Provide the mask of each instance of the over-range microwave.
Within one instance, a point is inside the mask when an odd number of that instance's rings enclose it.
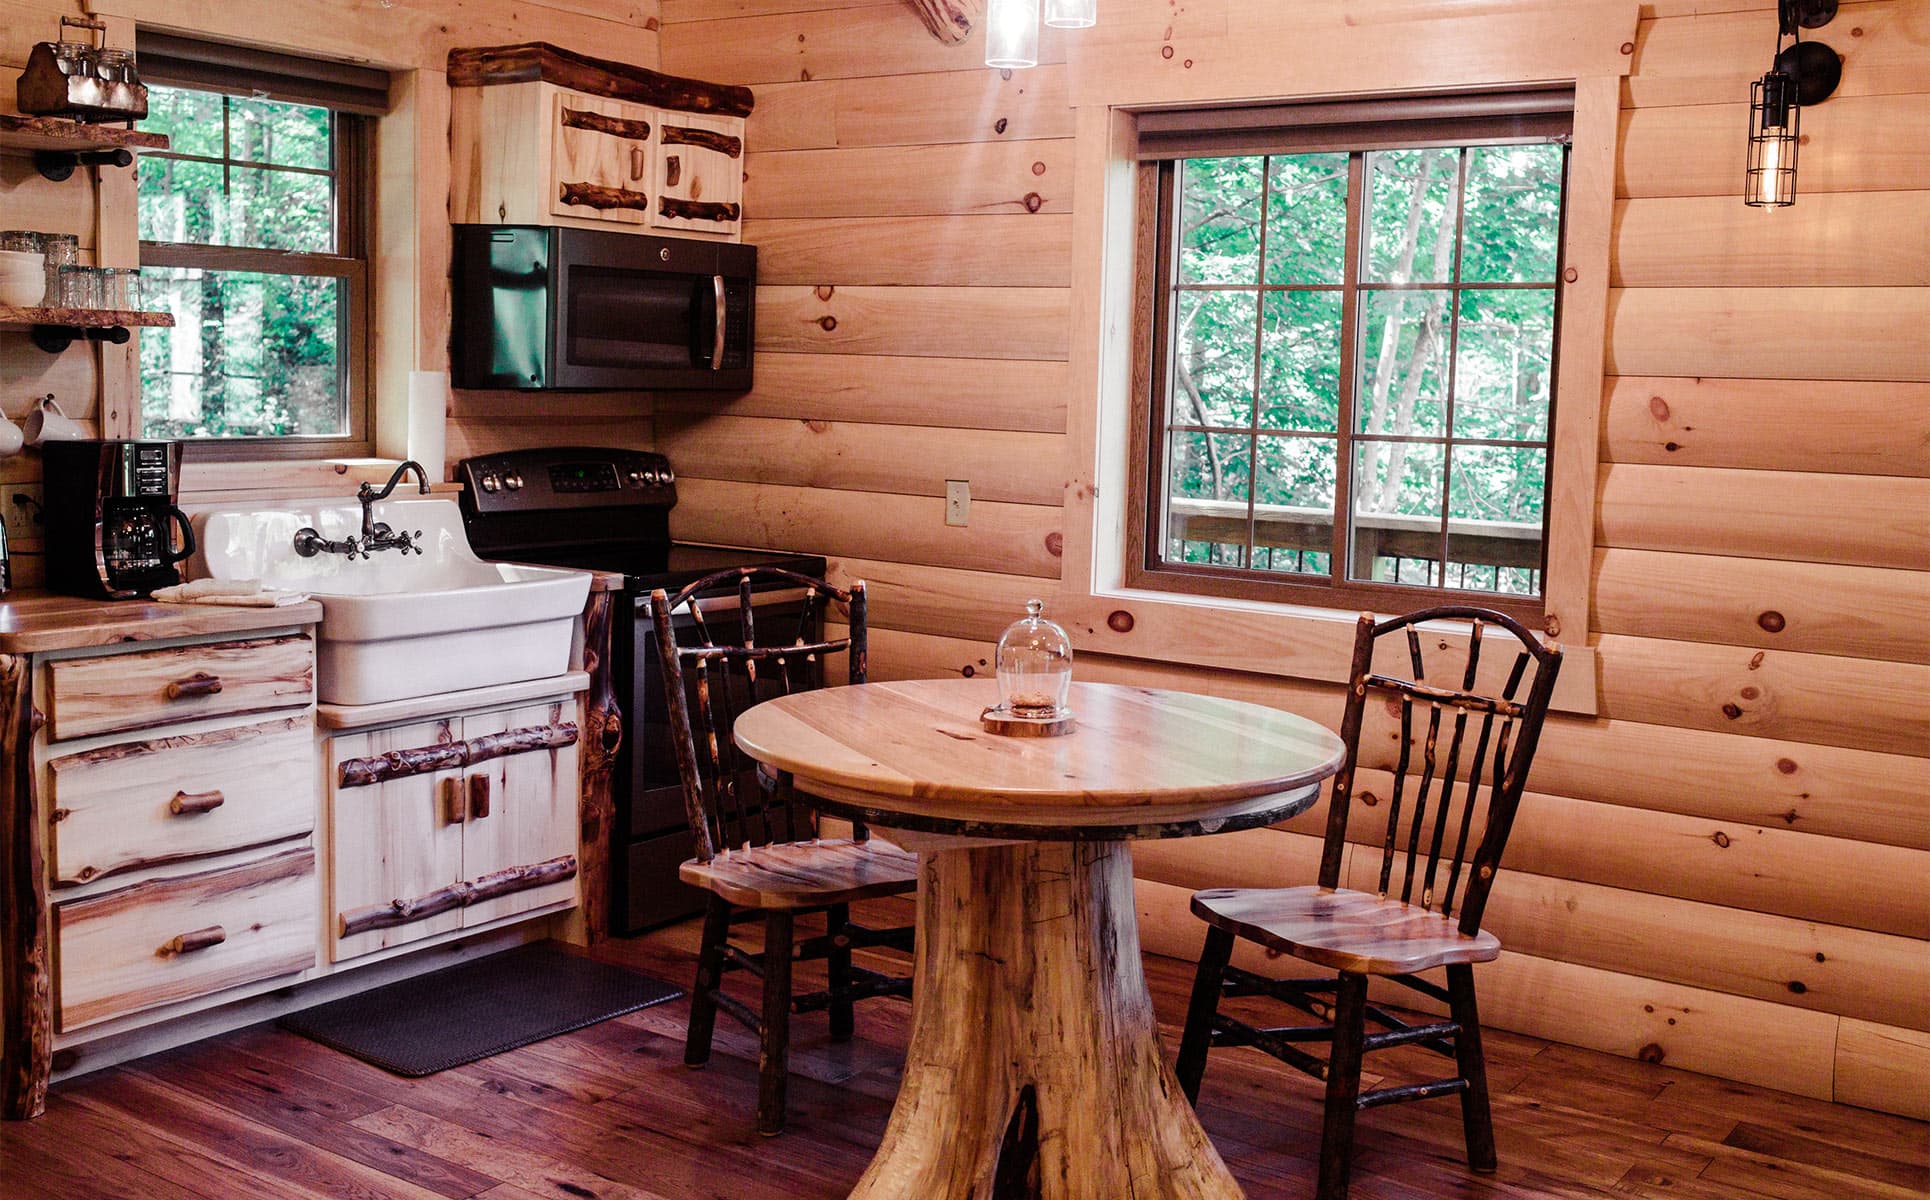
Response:
[[[452,375],[455,387],[477,389],[563,390],[700,389],[745,391],[751,388],[756,249],[747,245],[571,228],[461,224],[454,227]]]

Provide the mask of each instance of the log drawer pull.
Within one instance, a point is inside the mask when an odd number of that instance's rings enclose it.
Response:
[[[178,816],[204,814],[220,807],[225,803],[225,797],[221,791],[217,789],[199,793],[177,792],[168,805],[171,814]]]
[[[209,696],[218,694],[224,689],[219,676],[205,672],[196,672],[186,678],[170,682],[165,689],[165,694],[169,700],[176,700]]]
[[[220,924],[209,927],[177,935],[160,948],[160,953],[164,956],[180,955],[210,948],[226,941],[225,929]]]
[[[468,777],[469,815],[475,819],[485,819],[491,814],[491,776],[484,774],[478,774]]]
[[[463,824],[467,815],[467,807],[463,779],[452,777],[443,781],[443,796],[445,824]]]

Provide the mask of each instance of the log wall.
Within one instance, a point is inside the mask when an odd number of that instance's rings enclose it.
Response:
[[[1852,1103],[1930,1117],[1930,942],[1930,643],[1930,356],[1921,332],[1930,308],[1930,57],[1919,2],[1848,3],[1821,37],[1847,56],[1839,96],[1807,112],[1798,207],[1765,215],[1739,202],[1748,79],[1761,71],[1775,16],[1768,0],[1647,3],[1623,94],[1590,639],[1600,648],[1599,717],[1556,717],[1545,739],[1490,924],[1510,951],[1482,975],[1484,1016],[1494,1025]],[[659,397],[658,440],[686,477],[680,535],[831,554],[839,577],[869,580],[875,679],[987,671],[993,638],[1026,597],[1055,589],[1065,461],[1072,135],[1062,34],[1046,37],[1041,67],[1006,77],[982,67],[980,40],[944,47],[906,5],[848,0],[662,0],[664,69],[753,85],[746,239],[763,246],[758,388],[743,398]],[[1191,957],[1203,936],[1184,899],[1193,886],[1309,882],[1316,816],[1277,830],[1141,850],[1142,936],[1151,950]],[[1271,676],[1087,656],[1080,675],[1242,696],[1337,722],[1338,690]],[[968,528],[943,525],[944,480],[970,479],[974,502]],[[1394,765],[1370,738],[1370,766]]]
[[[658,66],[657,0],[307,0],[94,0],[0,0],[0,111],[13,111],[14,83],[34,43],[55,37],[59,17],[90,9],[115,21],[117,41],[134,22],[293,53],[375,63],[395,71],[396,123],[415,123],[416,152],[379,161],[376,183],[380,213],[372,243],[372,279],[401,272],[404,281],[387,303],[380,282],[372,318],[379,373],[372,407],[400,414],[404,371],[447,368],[448,176],[446,54],[451,47],[541,40],[650,67]],[[459,393],[451,399],[447,459],[513,446],[579,442],[647,445],[650,437],[648,397],[616,394],[531,403],[528,398]],[[105,241],[111,262],[133,262],[135,218],[132,172],[82,170],[64,184],[44,181],[23,155],[0,155],[0,226],[79,234],[86,262]],[[117,412],[102,413],[103,380],[131,362],[125,352],[78,343],[55,357],[33,348],[24,334],[0,332],[0,410],[17,423],[37,398],[50,392],[91,435],[126,436]],[[189,468],[184,487],[238,495],[291,490],[344,495],[354,487],[321,463]],[[41,578],[38,531],[17,523],[8,529],[18,584],[35,584]],[[40,480],[39,454],[31,449],[0,462],[0,487],[31,490]]]

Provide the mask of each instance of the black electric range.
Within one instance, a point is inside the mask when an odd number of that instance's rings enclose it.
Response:
[[[467,536],[479,555],[492,559],[619,573],[625,578],[612,619],[611,679],[623,716],[624,738],[615,768],[611,914],[612,934],[636,933],[702,911],[704,894],[679,882],[676,868],[692,853],[648,603],[652,588],[673,592],[713,572],[745,566],[771,566],[822,579],[827,565],[822,557],[675,543],[669,533],[669,513],[676,503],[675,475],[663,455],[625,449],[571,447],[503,452],[464,460],[457,469]],[[753,594],[759,638],[817,637],[818,630],[798,628],[803,611],[800,590],[774,582]],[[706,624],[719,641],[732,637],[736,591],[730,586],[731,603],[706,610]],[[680,616],[679,633],[691,622]]]

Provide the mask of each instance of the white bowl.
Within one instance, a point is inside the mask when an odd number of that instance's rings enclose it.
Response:
[[[46,295],[46,281],[43,273],[13,275],[0,273],[0,304],[12,307],[40,307]]]

